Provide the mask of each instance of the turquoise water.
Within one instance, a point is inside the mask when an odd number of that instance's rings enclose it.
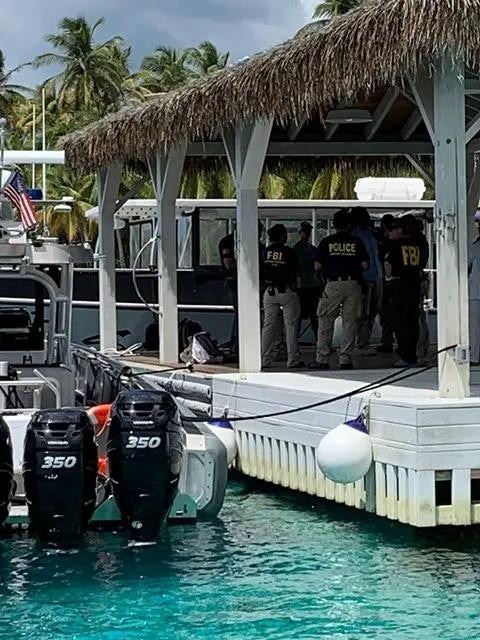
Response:
[[[65,552],[43,549],[32,540],[19,538],[0,542],[0,638],[11,640],[145,640],[168,639],[176,640],[337,639],[424,639],[461,640],[480,636],[480,542],[453,535],[428,540],[402,526],[289,493],[249,493],[243,484],[232,484],[220,521],[168,529],[157,548],[127,549],[123,535],[90,533],[83,549]]]

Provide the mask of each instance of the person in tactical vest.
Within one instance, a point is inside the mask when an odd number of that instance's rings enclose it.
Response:
[[[262,353],[263,367],[268,368],[274,365],[275,355],[282,329],[282,320],[284,324],[288,359],[286,366],[290,369],[301,368],[305,366],[301,361],[298,345],[298,322],[300,315],[300,304],[297,292],[298,264],[296,252],[286,245],[288,234],[286,227],[280,223],[272,227],[268,233],[271,244],[265,249],[262,265],[262,275],[266,290],[264,296],[264,325],[262,333]]]
[[[314,267],[316,249],[311,242],[311,239],[313,227],[308,221],[304,221],[300,224],[299,231],[300,240],[293,246],[296,252],[299,265],[299,287],[298,292],[301,308],[301,314],[300,319],[309,319],[315,338],[318,334],[318,322],[317,309],[322,290],[321,284]]]
[[[426,264],[424,247],[415,236],[410,217],[405,216],[394,223],[392,228],[384,265],[386,280],[389,284],[391,293],[391,312],[392,324],[397,342],[397,353],[399,359],[395,366],[409,366],[417,364],[417,344],[419,333],[420,295],[422,274]]]
[[[358,321],[361,313],[362,280],[364,271],[369,268],[369,255],[362,241],[351,233],[351,216],[346,210],[339,210],[334,215],[333,224],[337,232],[323,240],[318,247],[316,262],[316,268],[321,270],[327,283],[318,307],[319,325],[316,360],[311,366],[312,369],[325,370],[329,368],[329,359],[331,355],[335,321],[342,312],[343,338],[339,356],[341,369],[353,369],[351,357],[356,341]]]

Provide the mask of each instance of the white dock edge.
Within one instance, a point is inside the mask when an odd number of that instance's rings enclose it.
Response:
[[[239,454],[237,467],[246,475],[363,510],[417,527],[432,527],[440,525],[468,525],[480,523],[480,397],[459,400],[441,399],[434,389],[388,386],[379,391],[311,410],[271,419],[235,423]],[[228,404],[231,417],[264,414],[310,404],[348,392],[365,384],[364,378],[348,379],[289,373],[216,375],[213,379],[213,395],[214,415],[220,415]],[[322,436],[347,418],[356,418],[364,401],[370,399],[370,430],[374,451],[374,463],[367,477],[354,485],[337,485],[325,478],[315,463],[315,450]],[[369,380],[381,379],[388,371],[367,373]],[[432,387],[435,379],[432,372]]]

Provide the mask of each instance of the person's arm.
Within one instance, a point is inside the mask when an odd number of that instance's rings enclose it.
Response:
[[[384,262],[384,267],[385,279],[388,280],[392,278],[392,266],[390,262],[389,262],[387,258]]]
[[[316,250],[314,256],[314,267],[316,272],[321,272],[323,267],[325,255],[325,245],[324,241],[322,241]]]
[[[357,254],[360,259],[360,263],[363,270],[366,271],[369,269],[370,263],[370,257],[363,241],[359,237],[357,240],[358,243]]]
[[[222,256],[222,263],[224,267],[227,271],[234,270],[236,266],[236,261],[230,250],[224,249]]]

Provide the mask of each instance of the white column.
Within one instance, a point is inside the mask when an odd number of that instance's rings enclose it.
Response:
[[[159,310],[159,359],[162,364],[174,364],[178,362],[178,324],[177,265],[176,205],[186,154],[187,144],[183,144],[166,155],[159,154],[148,163],[155,190],[157,202],[156,228],[158,257],[158,288]]]
[[[469,345],[468,306],[467,239],[466,139],[465,130],[465,85],[463,64],[453,62],[451,56],[445,55],[437,64],[434,76],[434,87],[436,187],[436,220],[438,232],[437,252],[438,276],[438,345],[440,350],[452,345],[457,347],[439,356],[439,389],[441,397],[463,398],[468,396],[470,375],[468,357]]]
[[[99,240],[98,244],[100,257],[99,262],[99,318],[100,350],[116,349],[117,345],[116,289],[115,270],[115,243],[114,216],[122,172],[122,165],[113,165],[105,169],[102,169],[99,173]]]
[[[237,260],[239,365],[241,373],[259,372],[261,368],[260,286],[259,269],[258,206],[258,189],[272,128],[272,122],[260,122],[237,128],[234,132],[224,132],[223,137],[231,170],[236,184],[237,200],[237,226],[236,249]]]

